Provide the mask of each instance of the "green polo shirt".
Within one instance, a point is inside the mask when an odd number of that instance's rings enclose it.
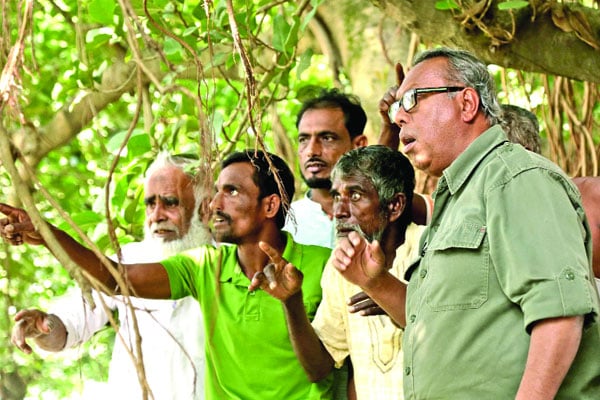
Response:
[[[444,171],[434,195],[435,205],[431,223],[421,239],[421,261],[407,272],[407,323],[403,344],[405,373],[404,386],[406,399],[512,399],[516,394],[525,366],[533,323],[546,318],[582,315],[587,316],[580,349],[559,391],[557,399],[600,399],[600,331],[597,320],[599,306],[591,268],[591,238],[578,191],[567,176],[550,161],[507,141],[503,131],[496,125],[481,135]]]
[[[285,316],[281,302],[261,290],[249,292],[247,288],[250,283],[238,264],[236,254],[237,246],[224,245],[217,247],[205,246],[168,259],[162,262],[168,274],[173,299],[191,295],[200,301],[206,331],[205,340],[206,363],[205,380],[206,400],[238,399],[275,400],[331,399],[331,379],[327,378],[315,384],[309,381],[294,352],[289,338]],[[321,247],[296,244],[288,233],[283,257],[297,267],[304,275],[302,290],[307,313],[312,321],[321,298],[320,277],[332,250]]]

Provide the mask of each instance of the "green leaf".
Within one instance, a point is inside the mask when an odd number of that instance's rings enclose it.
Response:
[[[91,0],[88,6],[88,12],[91,20],[102,24],[109,25],[113,25],[113,20],[115,8],[115,0]]]
[[[310,67],[313,54],[313,50],[310,48],[301,54],[300,59],[297,65],[297,78],[300,79],[303,72]]]
[[[286,53],[286,44],[291,27],[282,15],[276,15],[273,22],[273,47],[277,50]]]
[[[129,222],[129,223],[133,223],[137,222],[135,217],[139,215],[140,209],[139,211],[140,199],[143,195],[143,191],[140,187],[136,191],[136,195],[135,199],[128,204],[125,209],[124,216],[125,220]]]
[[[179,42],[169,37],[169,38],[165,39],[163,49],[166,55],[172,55],[181,51],[182,47]]]
[[[443,10],[458,9],[460,8],[457,3],[453,0],[446,0],[442,1],[439,1],[435,3],[435,8],[438,10]]]
[[[191,27],[186,28],[182,34],[183,38],[184,37],[188,36],[192,34],[198,30],[199,30],[199,27],[195,26],[191,26]]]
[[[126,156],[131,150],[136,154],[142,154],[146,152],[150,149],[149,138],[147,134],[141,129],[136,129],[132,134],[125,148],[127,150],[121,155]],[[124,130],[118,132],[109,138],[108,142],[106,145],[107,149],[112,153],[116,153],[120,148],[126,136],[127,132],[128,131]],[[143,138],[139,138],[140,135]]]
[[[510,0],[498,4],[498,9],[502,10],[515,9],[523,8],[528,6],[529,2],[528,1],[520,0]]]
[[[134,134],[130,139],[127,144],[127,148],[129,157],[132,158],[136,157],[141,156],[151,150],[151,147],[149,135],[145,133],[139,134]]]

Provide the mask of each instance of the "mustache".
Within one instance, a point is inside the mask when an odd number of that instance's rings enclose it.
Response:
[[[365,235],[363,231],[359,225],[357,224],[347,223],[341,222],[337,222],[335,225],[336,231],[355,231],[364,237]]]
[[[152,232],[159,230],[166,230],[173,231],[179,234],[179,228],[175,224],[170,221],[164,221],[160,222],[152,222],[149,227],[151,233]]]
[[[231,216],[221,211],[216,211],[212,213],[213,217],[220,217],[227,221],[227,222],[231,222],[232,220]]]
[[[321,163],[327,165],[329,164],[324,160],[318,157],[311,157],[304,163],[305,167],[312,163]]]

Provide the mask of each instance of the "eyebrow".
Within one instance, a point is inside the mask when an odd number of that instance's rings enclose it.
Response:
[[[299,132],[298,137],[307,136],[318,136],[333,135],[337,137],[338,137],[342,136],[336,132],[327,130],[325,130],[317,132],[314,134],[306,132]]]
[[[146,205],[153,204],[156,202],[157,198],[162,202],[167,205],[178,205],[179,203],[179,198],[176,196],[172,196],[152,195],[154,196],[149,196],[144,198],[144,204]]]

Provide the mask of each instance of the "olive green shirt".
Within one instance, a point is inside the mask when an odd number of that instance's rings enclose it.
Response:
[[[434,195],[435,208],[431,223],[421,239],[421,261],[407,271],[407,324],[403,343],[405,376],[404,387],[406,399],[514,399],[525,368],[533,323],[548,318],[583,315],[587,316],[579,351],[559,391],[557,399],[600,399],[600,332],[597,319],[599,305],[591,268],[591,238],[579,193],[568,177],[552,162],[517,145],[508,142],[502,128],[494,126],[482,134],[444,171]]]

